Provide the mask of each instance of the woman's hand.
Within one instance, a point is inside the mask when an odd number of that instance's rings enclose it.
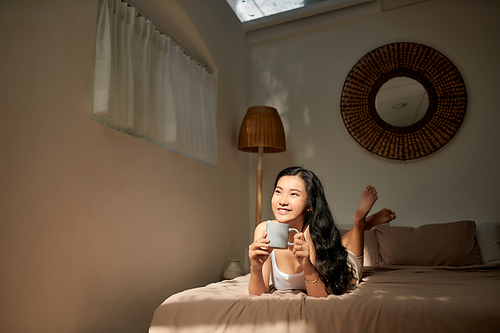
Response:
[[[313,263],[316,257],[314,246],[309,233],[306,240],[303,233],[298,233],[294,237],[293,253],[297,261],[304,271],[304,278],[306,282],[307,294],[314,297],[327,297],[328,295],[325,289],[325,286],[322,280],[321,281]]]
[[[312,263],[310,256],[309,243],[306,241],[303,233],[297,233],[294,237],[294,243],[292,251],[297,261],[304,271],[308,268],[313,268],[314,266]]]
[[[261,269],[263,265],[269,257],[269,255],[273,249],[269,249],[269,244],[270,240],[266,238],[268,232],[264,232],[264,233],[261,237],[256,239],[253,243],[249,245],[249,257],[251,269],[257,269],[257,270]]]

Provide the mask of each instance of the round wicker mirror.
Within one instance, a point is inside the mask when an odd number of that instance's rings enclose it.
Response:
[[[467,100],[466,88],[463,79],[458,70],[449,59],[434,49],[420,44],[402,42],[385,45],[372,51],[359,60],[350,72],[343,87],[341,98],[341,113],[346,127],[353,138],[362,146],[370,152],[389,159],[404,160],[416,159],[431,154],[445,145],[457,132],[465,116]],[[380,87],[389,80],[396,77],[408,77],[417,81],[425,88],[428,98],[428,109],[422,118],[415,123],[408,126],[400,127],[388,124],[378,115],[375,104],[375,100]]]

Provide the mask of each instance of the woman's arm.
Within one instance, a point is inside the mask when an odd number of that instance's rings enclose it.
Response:
[[[304,277],[306,282],[307,294],[314,297],[327,297],[328,295],[325,289],[325,285],[319,277],[313,264],[315,261],[315,250],[311,239],[308,232],[305,237],[303,233],[295,234],[293,252],[297,260],[301,266],[304,272]]]
[[[268,259],[271,251],[268,247],[269,240],[265,238],[267,234],[265,231],[267,222],[262,222],[255,228],[254,241],[249,247],[250,271],[250,279],[248,289],[249,294],[254,295],[259,295],[270,292],[269,291],[270,261]]]

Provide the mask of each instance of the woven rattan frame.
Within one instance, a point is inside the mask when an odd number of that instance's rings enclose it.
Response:
[[[466,112],[467,98],[466,87],[458,69],[444,55],[429,47],[420,44],[401,42],[382,46],[365,55],[353,68],[350,72],[343,87],[341,99],[341,112],[344,123],[352,137],[362,146],[370,152],[389,159],[408,160],[419,158],[431,154],[445,145],[455,134],[463,121]],[[429,100],[429,106],[423,118],[410,126],[400,127],[390,125],[380,118],[375,107],[375,98],[381,86],[393,77],[409,77],[419,82],[426,89]]]

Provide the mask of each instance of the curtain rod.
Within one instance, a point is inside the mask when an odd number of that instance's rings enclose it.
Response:
[[[185,54],[198,63],[198,65],[202,67],[207,70],[210,74],[212,74],[207,65],[205,64],[204,64],[195,57],[190,53],[178,42],[171,36],[153,20],[147,15],[137,6],[130,0],[121,0],[122,2],[126,2],[129,6],[134,7],[134,8],[136,12],[136,17],[140,17],[141,16],[150,21],[151,21],[155,28],[161,33],[171,38],[171,40],[181,48],[184,54]]]

